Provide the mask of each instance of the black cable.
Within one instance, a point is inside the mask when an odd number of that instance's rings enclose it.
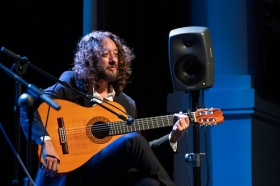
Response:
[[[38,170],[40,168],[40,164],[41,160],[43,147],[43,143],[45,140],[45,138],[47,130],[46,131],[47,127],[48,121],[50,109],[51,108],[49,104],[46,118],[44,129],[45,128],[43,137],[42,142],[42,147],[40,151],[38,166]],[[55,87],[59,84],[57,83],[56,83],[52,91],[52,93],[50,97],[52,98],[54,93]]]

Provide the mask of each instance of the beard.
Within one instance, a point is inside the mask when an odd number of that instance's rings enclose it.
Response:
[[[102,79],[108,81],[108,82],[112,82],[116,80],[118,76],[118,69],[115,73],[111,72],[107,72],[102,66],[98,65],[97,66],[97,75],[98,79]]]

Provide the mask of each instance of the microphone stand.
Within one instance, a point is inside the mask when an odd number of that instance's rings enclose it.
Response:
[[[30,164],[31,160],[30,156],[31,138],[31,131],[32,127],[33,115],[32,109],[38,108],[37,107],[39,102],[39,98],[47,103],[55,109],[59,111],[60,107],[57,103],[56,104],[53,100],[42,93],[41,89],[39,89],[35,86],[31,84],[29,84],[23,79],[10,70],[0,63],[0,68],[19,83],[26,86],[28,89],[29,94],[25,94],[29,96],[24,97],[24,96],[19,98],[18,104],[27,110],[28,117],[29,123],[29,128],[27,144],[27,163],[26,161],[27,168],[30,172]],[[27,178],[23,180],[26,181],[30,178]],[[33,182],[29,182],[29,183],[28,186],[29,185]],[[26,182],[25,185],[27,185],[28,184]]]
[[[14,144],[16,149],[20,154],[20,122],[19,120],[20,116],[20,112],[19,107],[17,103],[18,99],[22,92],[22,88],[21,84],[17,81],[15,83],[15,92],[14,97],[15,111],[14,109],[15,115],[15,131],[14,129],[15,135],[15,139]],[[21,59],[16,57],[15,62],[11,68],[12,70],[13,71],[21,77],[25,74],[27,67],[26,69],[26,65],[22,65]],[[19,184],[18,178],[19,166],[18,162],[15,157],[14,159],[14,163],[13,176],[12,184],[15,185]]]
[[[199,135],[200,135],[199,127],[200,125],[198,123],[194,122],[193,127],[193,141],[194,153],[190,153],[185,155],[185,160],[188,162],[193,162],[193,178],[194,186],[200,186],[201,184],[201,159],[200,157],[202,153],[200,153],[200,139]],[[190,94],[191,94],[192,102],[192,111],[196,111],[199,107],[199,101],[198,103],[199,97],[199,91],[191,91]]]

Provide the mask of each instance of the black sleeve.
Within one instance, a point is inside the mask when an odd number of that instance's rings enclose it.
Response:
[[[149,144],[155,154],[158,158],[161,157],[167,156],[175,153],[174,152],[174,151],[171,146],[169,140],[168,136],[170,135],[168,134],[160,138],[150,141]]]
[[[45,131],[45,127],[43,123],[45,123],[45,121],[41,121],[41,118],[37,108],[35,111],[30,111],[34,113],[33,114],[26,110],[21,108],[20,111],[20,123],[24,133],[27,138],[28,136],[29,127],[29,123],[30,119],[32,121],[33,119],[32,126],[32,132],[31,139],[35,144],[35,139],[39,138],[43,136],[48,135],[47,131]],[[59,98],[63,99],[66,98],[66,95],[68,96],[67,98],[70,99],[74,95],[70,93],[74,91],[69,91],[70,89],[60,84],[56,84],[52,86],[47,88],[43,91],[44,94],[52,98]],[[60,80],[69,83],[71,83],[72,75],[70,71],[69,72],[65,72],[60,76]],[[65,92],[69,92],[69,97],[67,93]],[[27,117],[30,115],[32,117]]]

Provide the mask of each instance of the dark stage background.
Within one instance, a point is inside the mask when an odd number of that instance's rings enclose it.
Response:
[[[187,26],[187,22],[188,6],[187,1],[177,0],[162,2],[159,4],[148,1],[130,1],[126,0],[116,1],[108,1],[98,1],[98,29],[111,31],[115,33],[126,40],[128,45],[133,48],[137,57],[133,64],[133,74],[130,83],[124,91],[133,98],[137,102],[138,116],[141,117],[157,116],[166,114],[166,104],[167,94],[173,90],[169,71],[168,52],[168,35],[170,30],[181,27]],[[4,47],[21,56],[26,56],[32,64],[52,75],[57,77],[71,66],[74,50],[77,42],[83,34],[83,6],[82,1],[46,1],[42,2],[26,0],[20,1],[0,1],[0,47]],[[6,131],[9,138],[12,142],[15,140],[16,123],[13,110],[14,105],[17,100],[15,90],[15,81],[1,70],[0,74],[1,92],[1,103],[0,121]],[[19,178],[14,176],[15,171],[14,156],[11,149],[2,134],[0,134],[2,159],[6,164],[3,170],[6,174],[0,174],[1,181],[1,185],[11,185],[12,179],[17,179],[21,182],[23,177],[25,177],[21,167],[19,167]],[[29,67],[23,77],[27,82],[40,88],[44,88],[54,83],[54,82],[36,71]],[[144,133],[148,139],[156,138],[170,131],[170,128],[157,130],[156,134],[153,130]],[[25,161],[26,147],[24,136],[20,130],[20,148],[18,152],[24,163]],[[9,68],[14,64],[14,59],[0,52],[0,63]],[[162,160],[170,173],[172,172],[172,156]],[[33,170],[30,174],[34,175]]]
[[[167,94],[173,92],[168,59],[168,36],[171,29],[187,26],[206,26],[204,25],[189,25],[189,0],[160,1],[160,3],[144,0],[140,1],[118,0],[102,0],[98,1],[97,24],[97,29],[112,31],[126,40],[128,45],[133,48],[137,57],[133,64],[133,74],[130,83],[125,90],[128,95],[135,99],[137,106],[139,118],[163,115],[167,114]],[[0,47],[4,47],[21,56],[27,56],[30,63],[56,77],[71,66],[76,43],[83,34],[83,1],[36,1],[26,0],[14,1],[5,0],[0,2]],[[261,52],[263,57],[261,61],[255,50],[249,51],[249,63],[252,68],[249,73],[255,76],[254,88],[264,93],[264,97],[279,103],[277,87],[278,83],[279,42],[280,38],[279,23],[279,2],[273,1],[256,0],[258,7],[255,13],[257,19],[248,26],[248,31],[261,37],[252,37],[253,43],[261,43]],[[14,142],[17,129],[13,109],[16,102],[15,81],[1,70],[0,74],[1,92],[0,90],[1,105],[0,120],[10,140]],[[11,185],[12,180],[16,178],[21,182],[24,175],[20,166],[18,179],[13,175],[15,170],[14,155],[2,133],[0,137],[2,158],[0,179],[1,185]],[[27,82],[35,85],[40,88],[44,88],[53,84],[54,82],[36,71],[29,67],[23,77]],[[164,128],[156,131],[151,130],[144,133],[149,140],[170,132],[170,128]],[[0,63],[9,68],[14,64],[14,59],[0,52]],[[20,148],[18,152],[24,163],[26,151],[25,139],[20,130]],[[172,177],[172,156],[162,160]],[[255,61],[260,61],[257,67]]]

